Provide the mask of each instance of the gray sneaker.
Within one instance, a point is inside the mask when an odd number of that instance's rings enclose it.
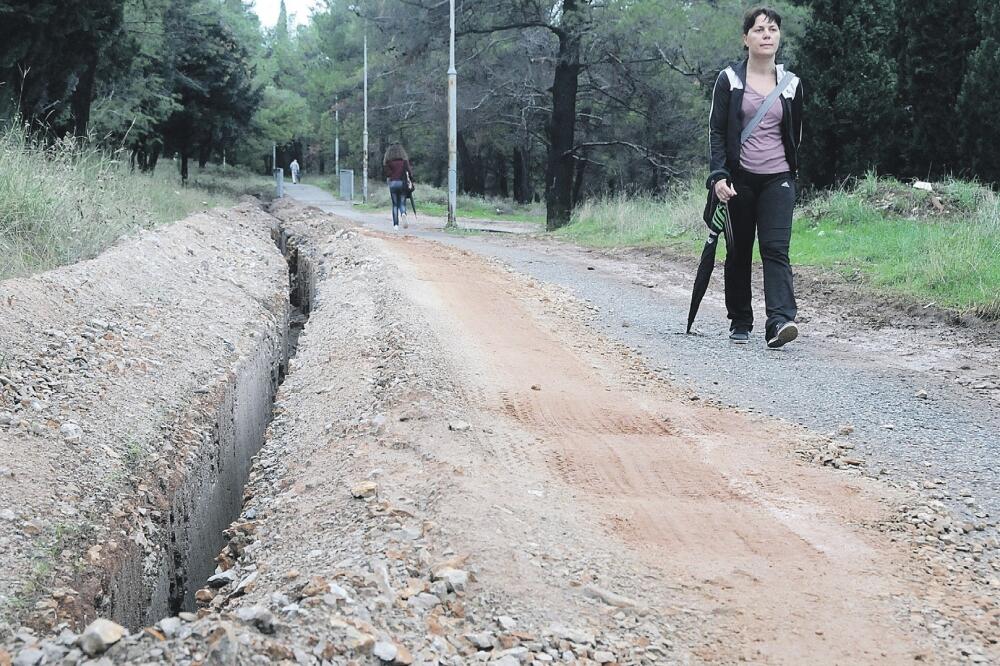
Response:
[[[767,345],[769,348],[776,349],[796,339],[799,333],[797,325],[793,321],[788,321],[778,327],[775,332],[773,337],[767,340]]]
[[[729,338],[732,343],[737,344],[749,344],[749,331],[742,329],[736,329],[731,332]]]

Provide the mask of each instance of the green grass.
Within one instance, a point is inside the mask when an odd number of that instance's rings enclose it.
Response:
[[[1000,198],[988,188],[972,183],[952,180],[935,185],[935,192],[928,193],[890,179],[878,178],[870,175],[849,189],[831,192],[807,204],[796,221],[790,252],[794,263],[832,269],[847,274],[858,274],[875,287],[950,309],[971,310],[989,319],[1000,319]],[[936,196],[945,210],[938,210],[930,200]]]
[[[699,251],[708,233],[701,218],[705,200],[704,190],[692,181],[661,197],[635,196],[624,194],[584,201],[575,208],[570,224],[554,232],[556,236],[594,247],[615,247],[630,246],[645,247],[666,246]]]
[[[231,203],[242,193],[267,193],[270,182],[267,178],[244,175],[230,169],[195,169],[188,187],[181,187],[173,160],[163,159],[155,174],[149,175],[131,171],[121,153],[112,153],[68,139],[49,145],[36,139],[15,126],[0,132],[0,257],[0,279],[37,272],[92,257],[132,229],[151,227],[180,219],[193,212]]]
[[[794,265],[816,267],[859,278],[877,290],[950,309],[975,312],[988,319],[1000,319],[1000,197],[987,187],[966,181],[950,180],[935,184],[933,194],[905,184],[871,174],[845,188],[821,194],[797,208],[790,253]],[[700,217],[706,196],[701,181],[695,180],[661,198],[619,196],[586,202],[576,208],[571,223],[554,234],[585,245],[600,247],[669,247],[692,256],[700,252],[706,232]]]
[[[540,204],[532,205],[513,204],[508,200],[499,198],[477,197],[460,194],[456,200],[458,218],[479,219],[518,222],[532,222],[544,224],[545,220],[544,206]],[[414,199],[419,214],[440,217],[447,217],[447,190],[417,182]],[[358,208],[365,210],[390,210],[390,196],[386,183],[371,181],[369,185],[369,200],[367,204],[358,204]],[[335,179],[328,181],[322,186],[336,196],[339,192],[339,184]],[[360,199],[360,191],[355,190],[356,199]]]

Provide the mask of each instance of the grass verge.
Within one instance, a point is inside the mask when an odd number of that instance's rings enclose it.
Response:
[[[132,229],[150,227],[180,219],[195,211],[231,203],[242,193],[266,193],[270,179],[246,175],[231,169],[213,168],[195,172],[188,187],[182,187],[171,160],[162,160],[155,174],[132,172],[121,156],[68,139],[48,145],[24,133],[23,129],[14,126],[0,133],[0,257],[0,279],[37,272],[92,257]]]
[[[860,279],[879,290],[943,308],[974,312],[985,319],[1000,320],[1000,197],[987,187],[965,181],[951,180],[934,184],[934,192],[920,190],[895,180],[869,175],[841,189],[823,193],[797,208],[790,251],[793,265],[818,267]],[[601,247],[644,246],[667,246],[690,255],[700,252],[706,233],[701,217],[705,194],[701,181],[693,181],[662,198],[616,196],[579,205],[570,223],[555,235],[586,245]]]

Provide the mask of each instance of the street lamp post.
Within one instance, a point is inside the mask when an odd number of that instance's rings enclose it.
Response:
[[[340,173],[339,162],[339,95],[335,99],[335,119],[336,131],[334,147],[335,159],[335,173],[338,178]]]
[[[447,227],[457,227],[456,214],[457,186],[457,72],[455,64],[455,0],[450,0],[449,5],[450,17],[450,44],[448,78],[448,108],[449,112],[448,125],[448,216]]]
[[[364,115],[363,138],[362,190],[364,204],[368,202],[368,76],[367,53],[367,35],[365,30],[363,51],[364,65]]]

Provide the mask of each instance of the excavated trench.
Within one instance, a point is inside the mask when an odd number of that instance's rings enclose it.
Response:
[[[106,591],[98,612],[132,629],[147,626],[164,617],[195,609],[195,593],[216,570],[215,558],[225,544],[224,530],[241,514],[243,491],[254,457],[263,444],[278,388],[286,375],[314,300],[315,283],[311,261],[301,255],[295,241],[285,229],[276,226],[271,235],[288,263],[288,300],[271,329],[256,337],[260,343],[217,388],[202,396],[193,396],[185,432],[200,432],[200,441],[184,464],[186,470],[179,481],[163,491],[169,506],[161,509],[162,520],[151,549],[131,542],[104,586]]]

